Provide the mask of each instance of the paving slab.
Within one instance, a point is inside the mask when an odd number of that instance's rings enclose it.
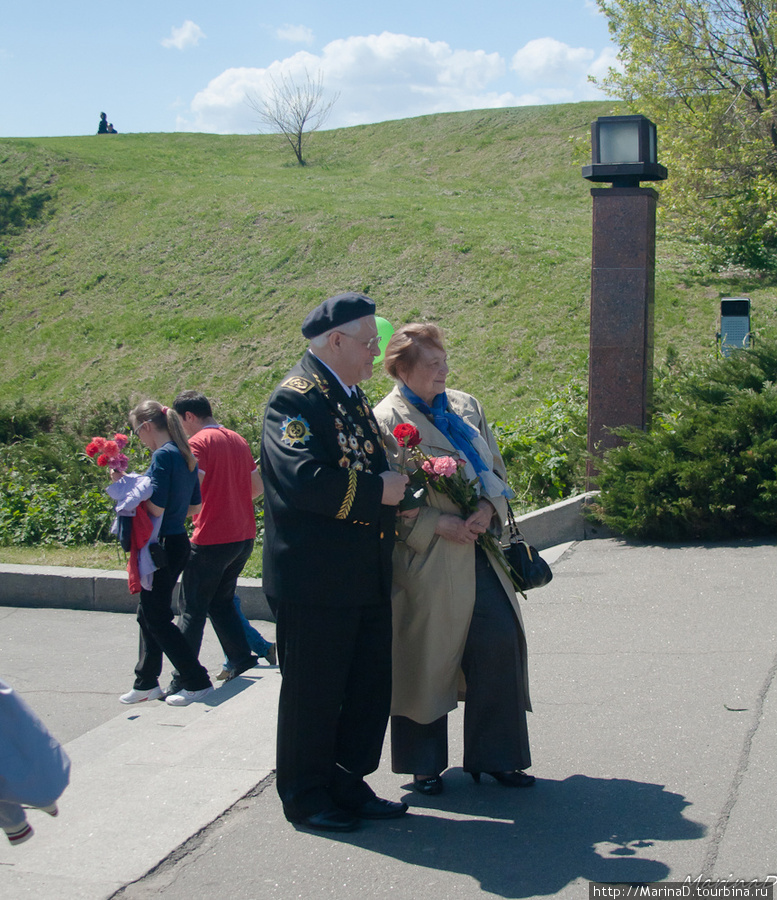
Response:
[[[534,712],[529,722],[536,787],[524,791],[506,790],[486,777],[478,787],[461,771],[461,709],[450,717],[451,763],[443,795],[426,799],[412,792],[408,778],[390,773],[389,747],[371,783],[385,797],[406,799],[412,807],[407,817],[388,823],[370,823],[354,834],[331,836],[295,830],[285,822],[274,790],[248,797],[152,874],[118,894],[124,900],[164,895],[167,900],[229,896],[234,900],[254,898],[381,898],[457,900],[480,897],[529,898],[533,897],[586,898],[589,882],[646,882],[715,877],[777,878],[777,785],[774,778],[777,732],[772,726],[777,628],[774,585],[775,543],[650,547],[611,539],[576,544],[556,562],[554,581],[522,602],[528,633]]]
[[[124,885],[144,875],[200,829],[204,828],[271,773],[275,757],[275,715],[280,676],[276,668],[264,667],[253,670],[214,691],[206,701],[178,709],[157,701],[125,707],[119,715],[65,744],[72,763],[71,783],[59,803],[61,813],[55,820],[31,810],[29,817],[37,834],[21,847],[0,846],[0,881],[4,897],[56,898],[60,900],[89,900],[111,896]]]

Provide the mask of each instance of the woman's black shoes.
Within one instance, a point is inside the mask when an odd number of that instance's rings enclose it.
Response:
[[[439,774],[432,777],[425,777],[413,776],[413,787],[417,792],[428,796],[441,794],[443,791],[443,783],[442,776]]]
[[[536,781],[535,777],[517,769],[516,771],[500,772],[492,772],[484,773],[489,775],[502,785],[508,787],[528,787],[534,785]],[[481,772],[470,772],[475,783],[480,783]]]
[[[528,787],[536,783],[535,777],[519,770],[503,772],[492,772],[484,773],[489,775],[502,785],[508,787]],[[416,792],[428,796],[442,794],[444,787],[442,775],[438,775],[431,777],[413,775],[413,787]],[[470,772],[474,781],[479,784],[482,772]]]

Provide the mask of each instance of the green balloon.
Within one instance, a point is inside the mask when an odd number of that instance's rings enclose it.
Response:
[[[380,349],[380,355],[376,357],[375,362],[379,363],[383,361],[387,344],[394,332],[393,326],[384,318],[377,316],[375,318],[378,334],[380,338],[378,345]]]

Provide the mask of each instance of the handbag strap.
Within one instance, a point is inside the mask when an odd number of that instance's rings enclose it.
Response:
[[[512,509],[508,500],[507,505],[507,518],[510,537],[511,542],[524,540],[517,525]]]

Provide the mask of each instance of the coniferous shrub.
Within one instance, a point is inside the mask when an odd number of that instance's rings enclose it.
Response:
[[[657,392],[657,411],[650,431],[618,430],[628,443],[608,452],[600,465],[597,481],[601,491],[592,516],[620,533],[648,540],[717,540],[777,533],[777,343],[764,343],[751,350],[740,351],[727,358],[715,358],[696,370],[663,378]]]

